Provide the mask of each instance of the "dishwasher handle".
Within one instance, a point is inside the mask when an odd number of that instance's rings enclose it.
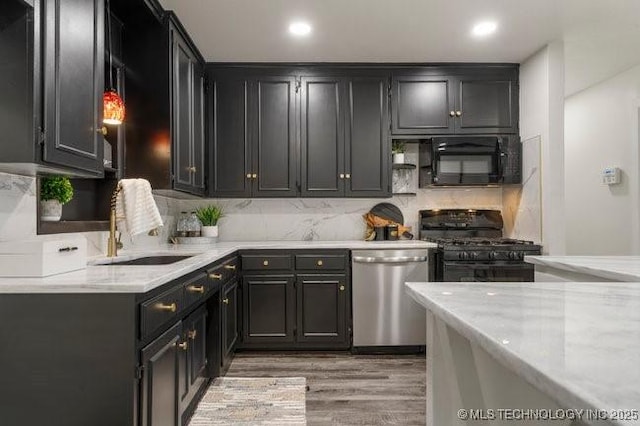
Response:
[[[386,264],[401,263],[426,262],[428,258],[427,256],[409,256],[387,257],[377,257],[359,256],[355,256],[351,259],[356,263],[388,263]]]

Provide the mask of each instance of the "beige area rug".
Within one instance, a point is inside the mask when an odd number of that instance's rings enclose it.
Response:
[[[229,425],[306,425],[306,414],[305,410],[306,396],[306,380],[303,376],[294,378],[219,378],[215,379],[198,405],[195,412],[188,426]]]

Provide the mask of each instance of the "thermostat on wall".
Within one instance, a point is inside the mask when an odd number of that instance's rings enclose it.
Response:
[[[607,167],[602,170],[602,183],[606,185],[620,184],[621,170],[617,167]]]

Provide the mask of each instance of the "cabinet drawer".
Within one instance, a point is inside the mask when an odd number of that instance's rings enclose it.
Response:
[[[212,290],[214,286],[212,284],[209,280],[207,274],[203,273],[196,276],[189,280],[183,285],[184,291],[184,305],[185,307],[197,302],[205,299],[207,293]]]
[[[292,256],[288,255],[242,255],[241,257],[243,270],[291,270],[293,265]]]
[[[238,272],[239,268],[239,262],[238,258],[233,258],[221,264],[219,264],[207,270],[208,278],[215,284],[213,285],[221,284],[236,276]]]
[[[180,285],[156,297],[141,304],[141,335],[145,336],[151,333],[167,322],[175,318],[177,314],[183,307],[183,286]]]
[[[342,255],[305,254],[303,255],[296,255],[295,258],[296,270],[345,270],[347,267],[347,261],[346,256]]]

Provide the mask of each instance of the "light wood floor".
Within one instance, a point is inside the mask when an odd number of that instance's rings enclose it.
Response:
[[[242,353],[237,353],[227,373],[227,377],[306,377],[308,389],[306,401],[307,419],[309,426],[324,425],[424,425],[426,404],[426,366],[425,355],[353,355],[345,353]]]

